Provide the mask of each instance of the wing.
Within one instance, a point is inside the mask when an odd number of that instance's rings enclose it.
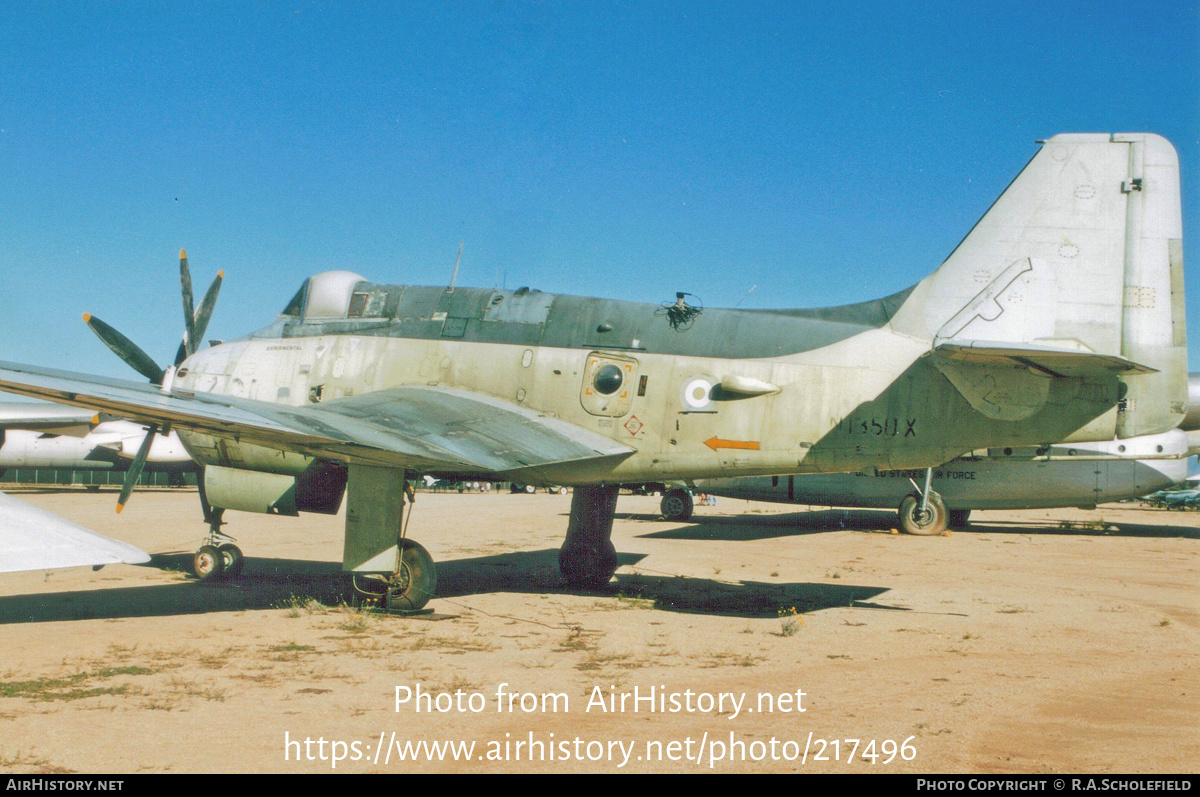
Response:
[[[119,563],[138,564],[150,561],[149,555],[137,548],[101,535],[0,492],[0,573],[82,566],[100,566]]]
[[[393,388],[315,405],[291,406],[234,397],[177,390],[165,391],[152,385],[10,363],[0,363],[0,389],[68,404],[90,407],[135,420],[163,423],[211,435],[341,461],[406,468],[437,473],[506,475],[536,472],[549,467],[601,472],[632,454],[633,450],[612,440],[556,418],[494,398],[451,388],[415,385]]]
[[[98,420],[94,411],[83,409],[50,404],[6,402],[0,404],[0,429],[36,430],[54,434],[62,434],[84,436],[91,430],[93,422]]]

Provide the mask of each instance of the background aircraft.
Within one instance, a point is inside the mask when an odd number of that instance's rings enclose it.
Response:
[[[810,310],[709,310],[688,303],[686,293],[663,305],[488,289],[379,285],[349,272],[328,272],[308,279],[272,324],[244,338],[200,350],[219,279],[195,308],[185,256],[180,258],[186,336],[173,366],[163,369],[123,335],[97,319],[84,316],[103,341],[152,384],[141,384],[16,364],[0,366],[0,387],[13,392],[96,408],[150,424],[118,505],[123,504],[157,434],[172,427],[204,470],[202,505],[215,542],[224,508],[276,513],[335,512],[348,494],[343,570],[372,580],[394,606],[417,608],[431,597],[437,577],[425,549],[404,537],[402,520],[410,474],[576,486],[559,568],[572,585],[606,584],[617,564],[610,536],[619,483],[799,472],[843,472],[867,467],[926,468],[975,449],[1134,437],[1172,430],[1187,412],[1181,216],[1177,156],[1168,141],[1150,134],[1074,134],[1051,137],[936,272],[911,288],[873,302]],[[197,552],[198,572],[219,573],[221,558],[211,544]]]
[[[1200,508],[1200,489],[1159,490],[1143,499],[1151,505],[1170,509],[1193,509]]]
[[[139,447],[146,435],[146,425],[120,420],[104,420],[94,412],[59,405],[0,402],[0,473],[13,468],[36,468],[93,471],[126,471],[132,465]],[[146,469],[170,473],[175,483],[182,483],[182,473],[197,472],[198,468],[175,434],[155,436],[146,459]]]
[[[855,473],[697,480],[693,491],[731,498],[792,504],[871,508],[898,508],[900,529],[908,533],[926,535],[941,534],[946,528],[966,525],[971,509],[1021,509],[1063,507],[1095,508],[1096,504],[1139,497],[1186,480],[1188,474],[1189,436],[1179,429],[1168,433],[1100,443],[1083,443],[1042,448],[1022,448],[995,450],[959,458],[933,469],[927,516],[918,513],[925,471],[870,468]],[[670,520],[687,520],[692,516],[693,495],[680,484],[665,490],[660,510]]]

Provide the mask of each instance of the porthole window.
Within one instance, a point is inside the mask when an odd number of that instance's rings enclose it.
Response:
[[[614,393],[621,387],[623,380],[623,375],[621,369],[617,366],[613,364],[606,364],[597,370],[593,381],[593,385],[596,391],[604,395],[610,395]]]

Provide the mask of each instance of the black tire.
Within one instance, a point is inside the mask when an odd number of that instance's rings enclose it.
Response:
[[[225,559],[217,547],[212,545],[204,545],[195,553],[193,561],[193,572],[200,581],[211,581],[220,578],[224,571]]]
[[[948,523],[950,528],[963,528],[969,525],[969,518],[971,513],[971,509],[948,510]]]
[[[241,574],[244,564],[244,556],[241,550],[235,545],[228,543],[219,546],[218,550],[223,559],[223,573],[224,577],[232,579],[237,577]]]
[[[559,556],[560,571],[570,587],[577,589],[600,589],[608,585],[618,565],[616,550],[611,540],[605,540],[599,551],[583,546],[560,549]]]
[[[388,586],[385,598],[385,608],[394,611],[416,611],[422,608],[435,594],[437,579],[436,569],[432,558],[423,546],[411,540],[401,540],[400,566],[395,581]]]
[[[687,490],[680,488],[673,488],[664,492],[660,505],[660,511],[667,520],[679,522],[687,522],[693,514],[694,504],[693,498]]]
[[[920,511],[921,495],[909,495],[904,498],[899,509],[899,524],[902,531],[909,534],[920,536],[934,536],[942,534],[947,529],[948,514],[943,501],[938,493],[930,492],[927,503],[926,511],[922,515]]]

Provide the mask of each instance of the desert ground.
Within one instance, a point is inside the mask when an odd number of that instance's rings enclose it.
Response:
[[[18,497],[155,554],[151,565],[7,574],[0,583],[0,772],[623,772],[1189,772],[1200,758],[1200,514],[1113,504],[1096,510],[975,512],[970,527],[933,539],[899,535],[891,512],[777,506],[722,499],[686,523],[663,521],[655,497],[621,496],[613,536],[622,563],[610,588],[582,595],[565,589],[556,566],[571,496],[420,493],[407,534],[429,549],[439,566],[438,596],[421,616],[396,616],[352,605],[340,574],[343,518],[312,515],[290,518],[229,513],[227,529],[248,557],[238,580],[200,584],[186,573],[204,531],[194,490],[139,491],[121,516],[114,514],[115,492],[16,492]],[[413,744],[460,742],[451,752]]]

